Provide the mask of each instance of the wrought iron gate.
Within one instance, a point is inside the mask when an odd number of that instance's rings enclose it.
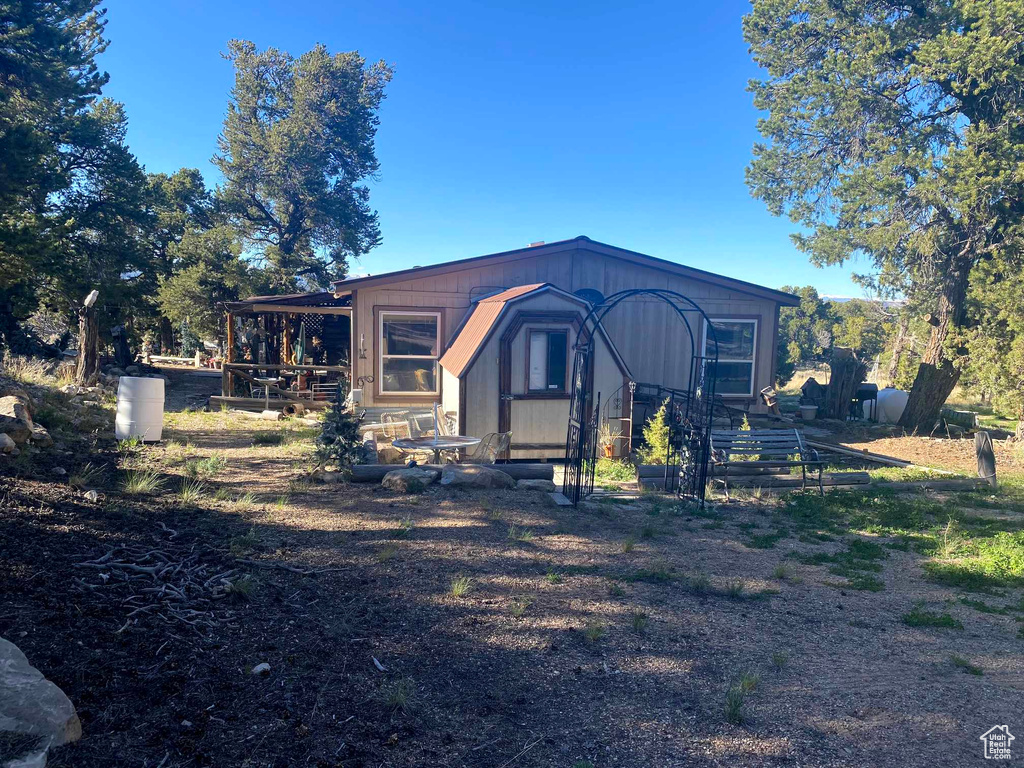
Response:
[[[567,430],[563,493],[576,506],[582,498],[593,492],[597,452],[601,393],[593,393],[593,355],[596,335],[603,333],[601,322],[605,315],[626,299],[648,297],[660,300],[673,307],[687,332],[691,351],[690,373],[686,388],[667,387],[666,413],[669,429],[669,444],[665,461],[665,489],[690,498],[703,505],[706,491],[708,454],[715,396],[715,370],[717,366],[717,341],[711,356],[698,353],[697,337],[686,313],[698,314],[704,321],[708,340],[715,341],[714,327],[706,314],[692,300],[672,291],[657,289],[635,289],[616,293],[591,309],[579,330],[575,347],[569,417]]]

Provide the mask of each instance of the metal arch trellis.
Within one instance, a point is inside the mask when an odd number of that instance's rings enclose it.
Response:
[[[688,496],[703,506],[706,489],[710,430],[712,425],[715,394],[715,374],[718,362],[717,339],[710,317],[692,300],[676,292],[662,289],[630,289],[613,294],[592,307],[580,327],[575,343],[569,418],[567,430],[563,494],[576,506],[582,498],[593,492],[597,451],[601,393],[593,393],[593,355],[595,338],[606,315],[625,300],[648,297],[664,302],[674,309],[686,330],[691,350],[691,365],[686,389],[672,387],[666,410],[669,426],[669,447],[666,459],[666,490],[674,489],[679,496]],[[711,354],[699,354],[702,347],[687,314],[697,314],[705,323],[707,338],[713,341]]]

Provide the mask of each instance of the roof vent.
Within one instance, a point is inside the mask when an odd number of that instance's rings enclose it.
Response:
[[[528,247],[536,247],[541,246],[545,244],[545,241],[537,241],[535,242],[531,242]]]

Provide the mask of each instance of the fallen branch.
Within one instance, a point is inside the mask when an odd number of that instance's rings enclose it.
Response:
[[[340,567],[334,568],[310,569],[303,569],[297,566],[285,563],[269,561],[259,561],[240,558],[236,558],[237,562],[256,567],[281,569],[290,572],[305,576],[331,572],[337,572],[349,569]]]

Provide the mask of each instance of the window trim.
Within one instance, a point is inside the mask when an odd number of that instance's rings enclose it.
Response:
[[[421,308],[415,308],[377,307],[377,315],[376,360],[378,375],[378,397],[417,397],[434,399],[441,394],[441,373],[439,364],[442,348],[442,312],[438,310],[425,310]],[[436,329],[437,335],[436,352],[433,356],[421,355],[384,355],[384,336],[383,332],[385,317],[390,315],[435,317],[437,321]],[[388,390],[384,389],[384,360],[391,359],[431,360],[435,363],[435,388],[431,391],[408,391]]]
[[[571,348],[570,339],[570,329],[566,327],[527,327],[526,347],[525,392],[530,395],[545,395],[560,396],[568,393],[569,380],[571,376],[570,353]],[[535,333],[549,334],[553,333],[564,333],[566,338],[566,356],[565,379],[561,388],[555,389],[533,389],[530,385],[531,357],[532,353],[532,338]]]
[[[717,363],[746,363],[751,365],[750,391],[746,393],[721,393],[716,390],[716,395],[726,398],[753,398],[756,385],[757,369],[758,339],[761,321],[761,316],[730,316],[726,317],[710,317],[703,323],[703,333],[702,348],[703,356],[707,359],[707,340],[709,323],[748,323],[754,326],[752,353],[750,359],[719,357]]]

